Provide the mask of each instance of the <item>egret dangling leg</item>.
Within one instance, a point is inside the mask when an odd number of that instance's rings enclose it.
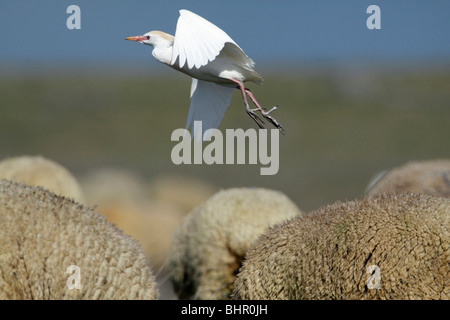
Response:
[[[243,102],[244,100],[244,105],[248,114],[262,130],[264,127],[261,125],[265,123],[251,110],[247,100],[246,94],[246,90],[247,90],[241,82],[231,79],[230,80],[238,84],[236,88],[240,90],[242,94]]]
[[[266,111],[266,109],[261,107],[252,93],[250,89],[246,88],[245,89],[246,93],[247,93],[253,102],[257,107],[258,108],[252,110],[255,110],[260,111],[264,118],[265,118],[270,122],[283,133],[285,131],[284,130],[280,124],[272,117],[269,115],[270,113],[278,108],[278,104],[277,106],[275,106],[268,111]]]
[[[265,123],[253,112],[257,111],[261,112],[262,116],[270,122],[283,133],[285,131],[282,127],[274,118],[269,115],[272,111],[276,110],[278,106],[274,106],[273,108],[268,111],[264,108],[260,106],[260,105],[249,88],[245,88],[244,84],[240,82],[233,79],[229,79],[237,84],[237,88],[241,91],[244,102],[245,107],[247,112],[251,118],[255,121],[260,128],[264,128],[261,125]],[[257,108],[253,109],[250,109],[247,99],[246,95],[248,95],[253,102]]]

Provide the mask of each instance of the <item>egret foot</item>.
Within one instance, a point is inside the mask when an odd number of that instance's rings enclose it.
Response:
[[[252,111],[260,111],[263,117],[269,121],[271,123],[283,133],[284,133],[284,129],[283,128],[276,120],[276,119],[269,115],[272,112],[277,109],[278,109],[278,104],[268,111],[266,111],[266,108],[260,108],[262,109],[256,108],[257,109],[252,109]]]
[[[255,112],[254,114],[254,110],[250,109],[247,103],[246,107],[246,111],[248,115],[252,118],[259,127],[259,128],[263,129],[264,128],[263,126],[264,122],[261,119]]]
[[[237,84],[236,89],[239,89],[241,91],[244,104],[246,111],[249,115],[257,124],[260,128],[264,127],[261,125],[265,123],[258,117],[254,111],[258,111],[261,112],[262,116],[265,118],[283,133],[284,133],[284,129],[273,117],[269,115],[270,113],[278,108],[278,106],[274,106],[273,108],[268,111],[260,106],[250,89],[246,88],[242,82],[233,79],[229,79]],[[251,98],[252,102],[256,105],[257,109],[250,109],[249,105],[247,101],[247,94]]]
[[[263,117],[267,119],[270,122],[284,134],[284,129],[274,118],[269,115],[270,112],[274,110],[274,108],[273,108],[268,112],[266,112],[262,113]]]

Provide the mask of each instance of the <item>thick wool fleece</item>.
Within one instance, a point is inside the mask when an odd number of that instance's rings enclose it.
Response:
[[[236,273],[247,250],[258,237],[268,230],[269,226],[302,214],[295,204],[281,192],[263,189],[237,188],[219,192],[189,214],[185,218],[173,237],[168,263],[168,267],[176,293],[181,299],[229,299],[232,291]]]
[[[262,236],[248,252],[236,280],[233,298],[238,299],[450,299],[450,199],[414,194],[392,194],[371,197],[360,200],[332,204],[302,217],[296,218],[276,226]]]
[[[158,299],[158,292],[156,284],[143,252],[139,245],[99,214],[71,200],[54,194],[40,187],[34,187],[5,180],[0,180],[0,299]],[[80,290],[73,287],[76,283],[79,274]],[[68,270],[72,264],[80,269]]]

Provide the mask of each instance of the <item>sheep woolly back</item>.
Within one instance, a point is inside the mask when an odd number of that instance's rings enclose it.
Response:
[[[8,158],[0,162],[0,179],[5,179],[34,186],[41,186],[56,194],[63,196],[72,198],[81,203],[84,203],[84,198],[83,193],[79,184],[72,174],[65,168],[59,164],[51,160],[38,156],[18,156],[20,157]]]
[[[450,299],[450,199],[414,194],[387,194],[364,199],[329,205],[307,215],[276,226],[262,236],[248,252],[236,281],[232,298],[239,299],[415,299]]]
[[[399,167],[393,169],[388,172],[375,183],[366,194],[372,195],[391,192],[402,193],[409,192],[414,193],[425,194],[450,198],[450,160],[441,159],[439,160],[433,160],[418,162],[409,162]]]
[[[99,214],[69,199],[54,194],[40,187],[34,187],[5,180],[0,181],[0,299],[158,299],[158,292],[154,277],[149,267],[144,254],[137,242],[133,240]],[[81,289],[69,288],[76,275],[73,270],[67,274],[70,265],[79,266]]]
[[[235,188],[219,192],[188,214],[176,231],[172,240],[168,261],[168,268],[176,294],[182,299],[229,299],[232,291],[236,273],[247,250],[258,237],[268,230],[269,226],[302,214],[294,203],[286,196],[280,192],[264,189]]]

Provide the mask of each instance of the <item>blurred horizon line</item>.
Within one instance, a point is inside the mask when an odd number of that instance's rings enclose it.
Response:
[[[418,58],[404,59],[341,59],[312,59],[308,60],[302,59],[286,59],[282,62],[269,59],[256,61],[256,70],[262,74],[271,75],[300,75],[329,74],[345,72],[358,73],[388,73],[421,72],[445,72],[450,71],[450,60],[447,56],[431,60]],[[155,74],[169,77],[176,74],[169,71],[169,67],[150,59],[141,62],[131,61],[93,61],[89,59],[77,59],[79,60],[46,62],[38,61],[0,61],[0,77],[7,76],[48,75],[102,75],[146,75]]]

